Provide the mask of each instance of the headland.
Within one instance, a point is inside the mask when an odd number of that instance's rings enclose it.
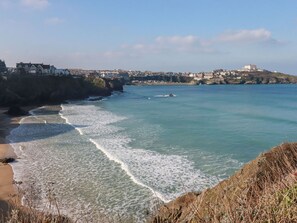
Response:
[[[49,219],[60,220],[54,222],[69,222],[70,220],[62,216],[50,216],[46,213],[35,211],[22,206],[21,201],[21,194],[18,189],[17,184],[22,182],[15,182],[13,176],[13,171],[9,163],[17,161],[17,157],[6,138],[10,133],[11,130],[19,126],[20,120],[28,115],[31,109],[45,105],[58,105],[69,100],[79,100],[84,99],[90,96],[98,96],[98,98],[111,95],[113,91],[123,91],[123,84],[118,80],[107,80],[100,78],[86,78],[67,76],[62,77],[56,76],[20,75],[15,74],[7,77],[0,77],[0,220],[6,221],[8,217],[13,215],[12,211],[17,209],[20,214],[19,220],[38,220]],[[50,106],[59,112],[60,106]]]

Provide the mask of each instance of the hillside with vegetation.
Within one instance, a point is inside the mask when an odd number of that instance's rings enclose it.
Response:
[[[273,223],[288,222],[292,223],[297,222],[297,143],[285,143],[267,152],[262,154],[254,160],[244,165],[242,169],[238,171],[228,179],[224,180],[214,187],[201,192],[194,192],[186,194],[169,203],[162,206],[158,212],[150,221],[152,223],[176,223],[189,222],[193,223],[224,222],[260,223],[265,222]]]
[[[231,74],[227,74],[221,75],[219,72],[218,74],[214,73],[213,77],[209,79],[202,79],[198,81],[198,83],[211,85],[216,84],[296,84],[297,82],[297,76],[290,75],[277,72],[263,71],[246,72],[242,71],[243,72],[236,72]]]
[[[168,85],[181,84],[190,85],[203,84],[210,85],[231,84],[235,85],[244,84],[297,84],[297,76],[285,74],[278,72],[273,72],[265,70],[261,71],[246,71],[228,70],[224,70],[220,69],[212,72],[188,73],[153,73],[139,72],[128,76],[130,77],[126,80],[126,84],[131,85]]]
[[[123,91],[123,83],[119,80],[107,80],[100,78],[75,78],[71,76],[59,76],[25,75],[10,75],[6,77],[0,77],[0,106],[23,105],[37,105],[47,103],[58,103],[72,99],[83,99],[89,96],[107,96],[111,95],[112,91]]]

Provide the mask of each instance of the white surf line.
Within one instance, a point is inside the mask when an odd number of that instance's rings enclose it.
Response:
[[[11,130],[9,135],[6,138],[6,139],[11,147],[15,150],[19,149],[23,156],[24,156],[24,150],[25,146],[21,145],[20,145],[18,149],[14,144],[16,143],[11,140],[7,139],[12,133],[13,131],[21,126],[22,123],[23,125],[24,120],[32,116],[36,116],[34,117],[37,118],[35,113],[33,112],[39,109],[43,108],[46,106],[41,106],[43,107],[40,107],[33,109],[28,112],[29,114],[29,116],[26,116],[20,119],[19,124],[20,125],[16,128]],[[26,206],[25,199],[26,201],[26,195],[22,195],[21,200],[21,205]],[[15,181],[15,176],[16,170],[13,165],[13,163],[8,165],[12,166],[11,167],[13,171],[14,175],[13,177]],[[19,178],[18,180],[20,180]]]
[[[89,139],[89,141],[93,143],[98,149],[106,155],[108,159],[117,163],[121,165],[121,169],[123,169],[133,182],[136,183],[136,184],[148,189],[157,197],[165,203],[167,203],[171,201],[166,199],[165,199],[163,195],[160,193],[154,190],[150,187],[149,186],[144,184],[135,177],[131,172],[126,164],[122,161],[118,159],[113,156],[105,149],[97,143],[92,139]],[[68,121],[69,120],[60,113],[59,114],[66,122],[68,124],[75,128],[79,133],[81,135],[83,135],[83,133],[80,129],[76,127]],[[62,105],[61,104],[62,110],[64,109]]]
[[[33,109],[28,112],[30,115],[28,116],[23,117],[19,122],[19,124],[22,124],[25,119],[30,117],[31,116],[35,116],[37,115],[33,112],[43,108],[45,108],[45,106],[41,106],[43,107],[40,107]]]
[[[65,122],[71,126],[78,131],[80,135],[83,135],[83,133],[81,129],[70,123],[68,119],[64,116],[63,115],[61,112],[62,110],[63,112],[64,108],[62,104],[61,103],[61,108],[62,108],[60,112],[59,112],[60,117],[65,120]]]
[[[164,202],[167,203],[171,201],[166,199],[165,199],[163,195],[162,194],[154,190],[150,187],[147,185],[146,185],[137,179],[131,172],[126,164],[122,161],[113,156],[104,148],[97,143],[92,139],[89,139],[89,141],[93,143],[97,148],[107,156],[109,160],[113,161],[121,165],[121,169],[123,169],[131,179],[133,182],[137,184],[150,190],[153,194]]]
[[[44,124],[47,124],[47,121],[43,119],[36,117],[39,116],[35,114],[35,110],[36,111],[47,107],[45,106],[41,106],[43,107],[40,107],[30,110],[29,113],[31,116],[35,116],[33,117],[35,118],[42,121]],[[22,118],[21,122],[23,120]],[[27,118],[26,116],[25,118]]]
[[[34,115],[36,114],[34,112],[40,109],[46,108],[44,107],[46,106],[41,106],[43,107],[40,107],[33,109],[29,111],[29,114]]]

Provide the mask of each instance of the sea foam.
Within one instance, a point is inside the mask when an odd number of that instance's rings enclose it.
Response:
[[[164,202],[168,202],[183,193],[190,190],[201,190],[217,182],[217,178],[205,174],[199,170],[194,168],[194,164],[185,157],[176,155],[167,155],[141,148],[132,148],[129,143],[133,141],[133,136],[128,136],[122,127],[118,127],[116,124],[128,118],[116,115],[97,106],[89,104],[78,105],[76,104],[67,104],[62,106],[60,114],[67,122],[78,130],[80,134],[85,136],[101,151],[111,160],[120,165],[133,182],[151,191],[152,194],[160,199]]]

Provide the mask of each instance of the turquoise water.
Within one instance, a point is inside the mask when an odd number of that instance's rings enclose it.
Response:
[[[82,213],[77,212],[78,208],[91,223],[99,221],[89,216],[105,215],[114,221],[119,220],[113,216],[132,219],[136,222],[143,222],[149,213],[153,211],[159,203],[170,201],[186,191],[201,190],[213,185],[232,174],[244,164],[254,158],[262,152],[282,142],[297,141],[297,85],[265,85],[235,86],[126,86],[124,93],[119,93],[98,102],[78,101],[63,105],[60,113],[51,112],[49,106],[32,111],[32,116],[22,120],[22,125],[13,131],[9,137],[20,159],[13,166],[17,180],[23,180],[25,187],[34,184],[40,195],[40,199],[46,199],[46,190],[48,182],[54,182],[58,189],[56,192],[63,211],[74,218]],[[176,97],[167,97],[171,92]]]
[[[125,93],[106,103],[104,107],[114,113],[130,117],[123,125],[130,134],[141,140],[134,141],[135,146],[143,146],[147,149],[170,154],[187,155],[199,168],[201,152],[211,155],[228,157],[239,163],[245,163],[254,158],[262,152],[280,143],[297,140],[297,85],[266,85],[236,86],[228,85],[226,86],[186,86],[164,87],[155,86],[143,87],[127,87]],[[146,134],[138,134],[139,130],[128,127],[136,123],[135,119],[142,123],[139,128],[150,126],[160,129],[159,135],[146,145],[142,141],[150,141]],[[227,167],[226,171],[221,169],[216,170],[225,177],[233,173],[233,168]],[[171,98],[160,98],[155,96],[167,94],[171,92],[178,96]],[[213,174],[210,170],[206,172]]]

